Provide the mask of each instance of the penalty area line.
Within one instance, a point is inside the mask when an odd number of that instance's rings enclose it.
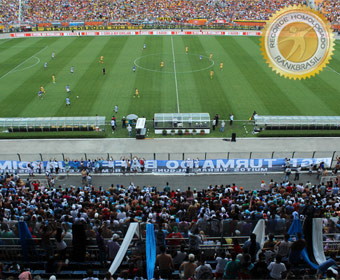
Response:
[[[36,53],[32,55],[32,56],[28,58],[24,61],[5,74],[4,75],[0,77],[0,81],[2,79],[11,73],[12,73],[18,68],[32,58],[33,58],[40,53],[45,50],[48,46],[45,46],[45,47]]]
[[[177,104],[177,109],[178,113],[180,113],[179,104],[178,86],[177,81],[177,77],[176,66],[174,50],[173,39],[172,35],[171,37],[172,52],[173,58],[174,71],[175,81],[176,92]]]

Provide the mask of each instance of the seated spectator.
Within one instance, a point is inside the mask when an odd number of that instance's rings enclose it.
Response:
[[[82,279],[84,280],[100,280],[96,277],[93,277],[93,274],[94,276],[93,270],[89,269],[88,271],[87,269],[87,273],[85,278]]]
[[[231,259],[226,265],[224,272],[224,279],[237,279],[240,267],[240,262],[237,258],[236,260],[236,254],[234,253],[231,254]]]
[[[254,268],[252,269],[251,274],[253,279],[266,279],[268,273],[267,266],[268,266],[265,261],[265,257],[264,253],[260,252],[258,261],[254,264]]]
[[[196,268],[195,273],[195,278],[198,280],[208,279],[212,279],[213,278],[213,274],[212,269],[210,265],[211,264],[207,264],[204,257],[202,255],[201,258],[199,262],[199,266]]]
[[[197,267],[197,264],[194,263],[195,259],[195,257],[193,254],[189,254],[189,261],[185,262],[182,263],[179,268],[179,272],[181,277],[181,279],[186,279],[193,278],[195,274],[195,271]]]
[[[173,259],[172,259],[171,255],[167,254],[166,255],[166,250],[164,246],[161,246],[160,251],[161,252],[156,258],[156,267],[160,268],[159,269],[159,273],[161,277],[167,279],[171,279],[172,277],[172,272],[174,269]]]
[[[287,270],[285,264],[281,262],[281,257],[279,256],[277,256],[275,262],[271,262],[268,267],[268,269],[270,272],[270,277],[273,279],[282,279],[282,273],[286,272]]]

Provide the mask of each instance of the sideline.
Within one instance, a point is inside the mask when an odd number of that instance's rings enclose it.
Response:
[[[176,66],[174,50],[173,40],[173,36],[171,36],[172,53],[173,57],[174,72],[175,80],[176,91],[177,103],[177,109],[178,113],[180,113],[179,104],[178,88],[177,79]]]

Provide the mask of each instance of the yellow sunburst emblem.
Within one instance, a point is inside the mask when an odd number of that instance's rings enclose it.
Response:
[[[329,23],[321,13],[309,7],[300,5],[296,6],[294,5],[280,10],[271,17],[264,28],[261,39],[261,49],[264,57],[271,68],[282,76],[295,80],[309,78],[320,72],[329,62],[333,54],[334,48],[334,36]]]

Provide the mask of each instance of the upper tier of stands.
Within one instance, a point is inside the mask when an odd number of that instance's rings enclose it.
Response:
[[[161,0],[157,1],[149,0],[95,0],[91,1],[87,0],[58,1],[44,0],[28,0],[22,2],[21,20],[28,23],[35,24],[42,22],[69,21],[89,21],[142,23],[147,22],[186,23],[191,19],[205,19],[209,22],[214,22],[217,20],[224,20],[230,23],[236,20],[266,20],[276,11],[285,6],[295,4],[306,4],[305,0],[289,0],[285,1],[279,0],[223,0],[219,1],[209,0]],[[0,2],[0,24],[13,24],[17,22],[19,11],[19,1],[9,0],[4,0]],[[319,9],[323,11],[327,18],[335,24],[339,21],[340,3],[335,0],[325,0],[317,2]]]

